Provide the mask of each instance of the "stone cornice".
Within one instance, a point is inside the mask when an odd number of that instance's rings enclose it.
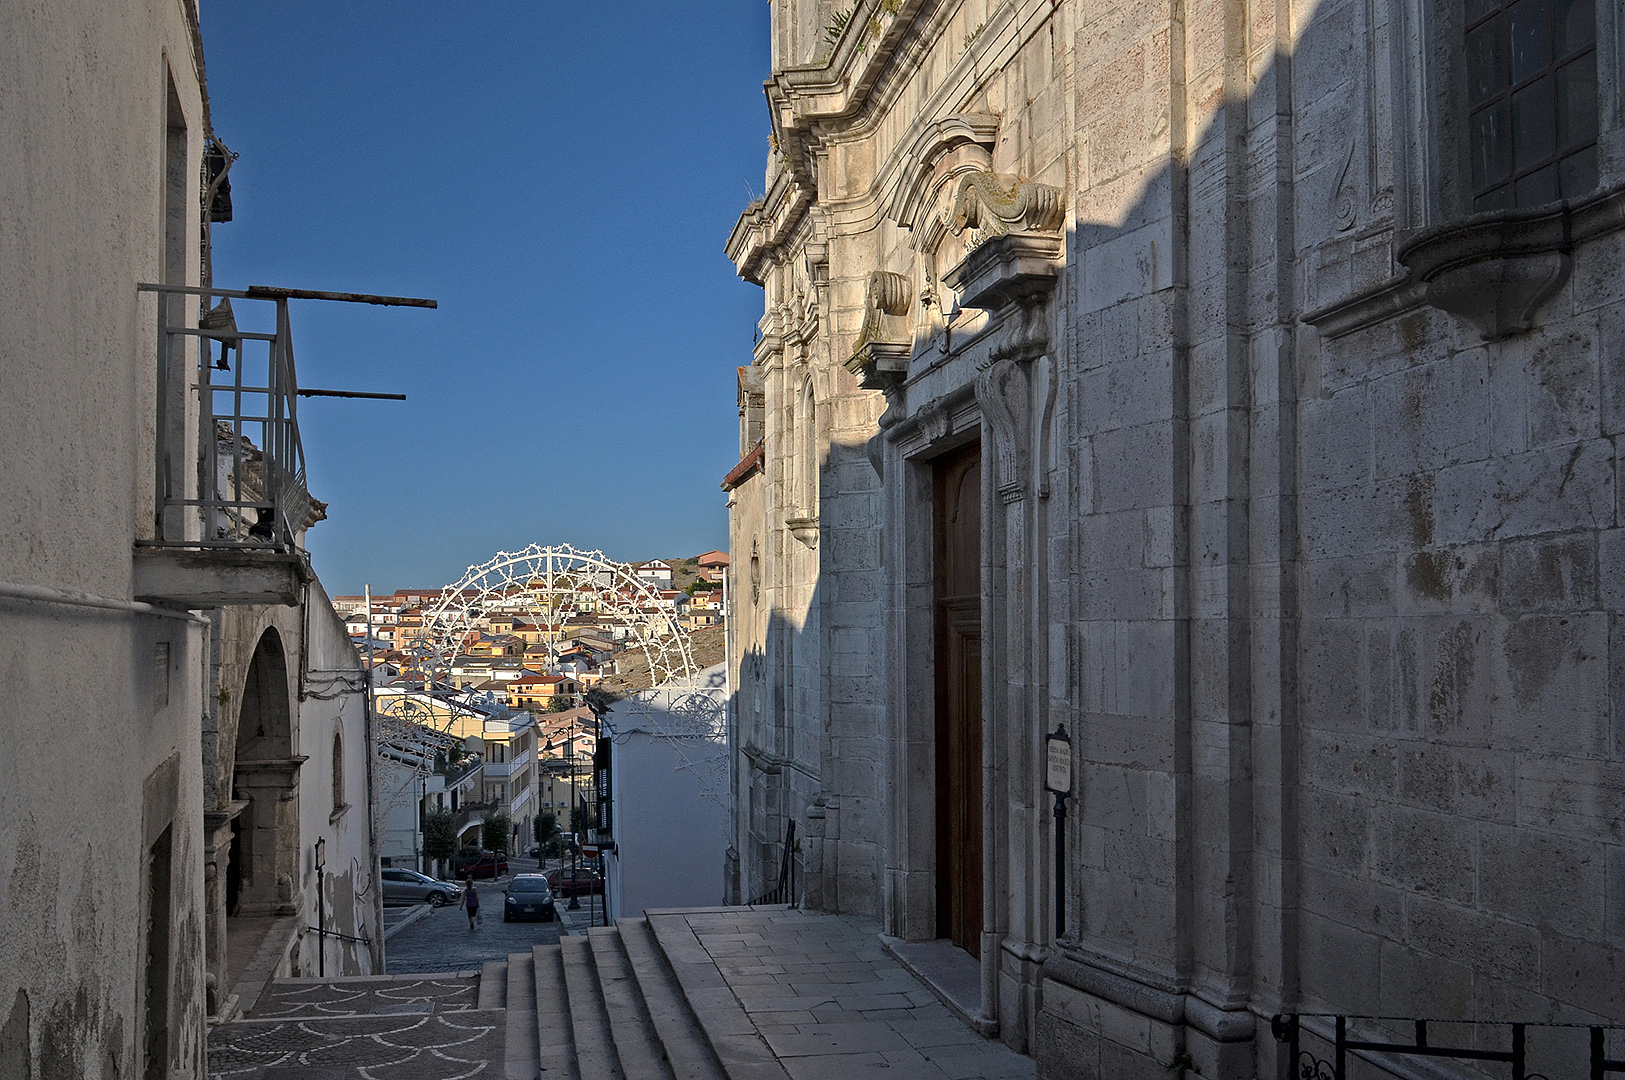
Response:
[[[728,258],[735,263],[739,276],[758,285],[764,284],[764,266],[775,252],[781,249],[802,223],[815,197],[813,187],[798,182],[787,170],[778,175],[768,193],[761,199],[751,203],[741,215],[730,234],[724,249]]]
[[[1025,298],[1045,295],[1054,287],[1065,251],[1065,239],[1058,233],[1021,231],[1006,233],[986,241],[969,251],[962,260],[943,275],[944,283],[959,292],[962,306],[995,310]]]

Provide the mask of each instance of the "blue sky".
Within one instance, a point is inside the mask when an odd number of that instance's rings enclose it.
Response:
[[[316,568],[331,594],[444,584],[500,549],[563,541],[625,559],[687,555],[727,545],[722,476],[738,457],[734,368],[748,362],[761,293],[736,277],[721,248],[738,214],[761,189],[768,122],[760,85],[768,70],[767,0],[594,3],[283,2],[203,5],[213,128],[240,157],[231,173],[235,221],[215,226],[215,281],[429,297],[439,300],[437,312],[296,301],[292,316],[302,386],[407,393],[407,403],[303,399],[299,412],[312,494],[330,503],[329,518],[307,535]]]

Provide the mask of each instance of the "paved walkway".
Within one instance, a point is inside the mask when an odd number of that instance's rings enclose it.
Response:
[[[982,1038],[951,1013],[935,995],[881,948],[876,925],[859,919],[782,908],[722,909],[649,914],[664,945],[673,940],[674,920],[684,923],[702,952],[698,954],[668,943],[666,951],[685,986],[696,980],[694,971],[683,972],[684,963],[714,966],[762,1040],[792,1080],[848,1080],[888,1068],[887,1077],[941,1080],[1032,1078],[1036,1063],[997,1042]]]

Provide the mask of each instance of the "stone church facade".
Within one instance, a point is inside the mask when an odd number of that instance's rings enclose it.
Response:
[[[726,251],[766,300],[753,359],[739,371],[740,464],[729,473],[735,822],[729,888],[744,903],[787,885],[806,906],[872,917],[901,943],[941,941],[975,970],[971,1022],[1037,1058],[1040,1077],[1275,1075],[1286,1064],[1269,1025],[1276,1012],[1616,1023],[1625,1013],[1625,532],[1619,528],[1619,442],[1625,426],[1625,123],[1620,60],[1625,23],[1617,4],[1420,0],[1134,4],[1095,0],[773,0],[767,194],[740,217]],[[1061,840],[1046,780],[1047,737],[1057,733],[1073,779]],[[1306,1039],[1329,1036],[1331,1023],[1305,1018]]]

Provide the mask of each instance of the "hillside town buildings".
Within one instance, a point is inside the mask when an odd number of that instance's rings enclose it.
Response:
[[[943,942],[948,994],[981,1029],[1036,1057],[1040,1077],[1286,1076],[1289,1036],[1329,1061],[1334,1015],[1616,1024],[1625,1013],[1625,867],[1618,437],[1625,428],[1625,124],[1619,5],[1367,0],[1149,5],[1071,0],[777,0],[772,6],[767,193],[738,219],[726,252],[765,296],[753,360],[738,373],[739,464],[728,473],[737,901],[768,892],[790,866],[808,907],[875,918],[901,944]]]
[[[667,621],[683,633],[720,629],[724,614],[698,559],[683,576],[690,591],[661,587],[677,581],[672,563],[656,560],[630,568],[641,587],[636,598],[608,580],[572,589],[567,599],[528,586],[481,598],[413,588],[376,596],[335,597],[331,607],[361,648],[370,625],[375,643],[387,643],[372,656],[376,707],[385,730],[381,745],[385,864],[430,870],[423,840],[424,815],[433,810],[450,810],[460,847],[480,848],[486,822],[499,817],[508,821],[507,852],[527,851],[532,845],[539,817],[550,814],[561,828],[592,820],[598,802],[591,777],[600,724],[585,702],[588,691],[613,683],[619,692],[648,686],[647,671],[636,672],[642,652],[638,632],[644,619]],[[455,653],[440,657],[435,612],[457,610]],[[425,653],[433,651],[439,680],[424,677]]]

